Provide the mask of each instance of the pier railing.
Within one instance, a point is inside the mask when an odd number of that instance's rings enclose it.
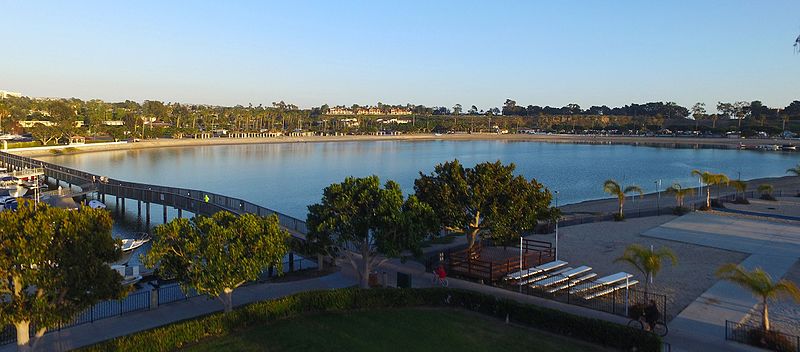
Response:
[[[238,214],[251,213],[261,216],[276,215],[281,226],[291,231],[294,236],[304,237],[307,233],[307,227],[304,221],[265,207],[237,198],[200,190],[132,182],[108,178],[103,176],[22,156],[0,152],[0,163],[17,170],[37,168],[43,169],[45,176],[74,185],[93,184],[98,193],[111,195],[119,198],[130,199],[167,206],[201,215],[211,215],[219,211],[224,210]]]

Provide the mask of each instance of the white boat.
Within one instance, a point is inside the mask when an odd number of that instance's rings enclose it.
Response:
[[[150,241],[151,237],[148,233],[137,233],[135,238],[127,238],[121,239],[122,244],[121,244],[120,248],[124,253],[133,251],[137,249],[146,243]]]
[[[90,200],[87,205],[91,208],[94,209],[105,209],[107,208],[105,204],[102,202],[98,200],[93,200],[95,199],[91,200]]]
[[[6,174],[4,175],[0,175],[0,195],[6,195],[17,198],[22,197],[27,193],[28,189],[24,187],[21,181],[17,178],[10,175]]]
[[[142,277],[139,272],[139,266],[116,265],[110,265],[112,269],[116,270],[122,277],[121,285],[132,285],[142,280]]]
[[[797,150],[797,147],[794,145],[790,145],[789,144],[781,146],[781,149],[785,151],[793,151]]]

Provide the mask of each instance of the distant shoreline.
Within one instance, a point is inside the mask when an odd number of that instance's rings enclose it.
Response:
[[[72,154],[124,150],[133,150],[157,148],[256,144],[291,143],[344,142],[369,141],[433,141],[437,140],[452,141],[521,141],[562,143],[615,144],[674,146],[719,147],[735,148],[741,144],[755,146],[764,144],[777,145],[788,144],[800,146],[800,141],[796,140],[768,139],[740,139],[718,138],[676,137],[609,136],[567,135],[493,134],[445,134],[440,136],[432,134],[412,134],[379,136],[369,135],[322,136],[300,137],[231,138],[185,139],[166,139],[144,140],[139,142],[111,145],[99,145],[95,146],[91,144],[77,145],[75,150],[66,154]],[[13,148],[6,152],[32,157],[53,155],[48,150],[22,151],[15,152]]]

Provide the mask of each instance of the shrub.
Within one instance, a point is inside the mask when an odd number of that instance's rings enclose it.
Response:
[[[750,204],[749,200],[745,198],[741,197],[737,197],[733,202],[735,204],[746,204],[744,205]]]
[[[59,155],[63,154],[63,150],[59,149],[50,149],[49,152],[54,155]]]
[[[711,199],[711,207],[714,208],[725,208],[723,201],[720,199]]]
[[[625,218],[623,214],[616,213],[613,218],[615,222],[616,221],[624,221]]]
[[[689,213],[691,210],[689,208],[685,207],[676,207],[674,208],[673,209],[673,214],[676,215],[680,216]]]
[[[763,200],[774,201],[778,200],[773,196],[771,194],[765,193],[758,197]]]
[[[661,351],[661,338],[653,334],[602,320],[582,317],[555,310],[517,302],[471,291],[438,288],[428,289],[371,289],[367,290],[351,288],[335,290],[304,292],[274,300],[258,302],[241,307],[227,314],[217,313],[106,341],[83,349],[85,351],[172,351],[211,337],[223,336],[250,326],[267,323],[276,320],[310,313],[425,306],[462,308],[502,319],[508,318],[512,322],[618,349],[642,351]]]
[[[760,329],[753,329],[748,331],[747,332],[748,344],[754,346],[762,347],[763,348],[774,351],[795,351],[794,343],[785,336],[775,331],[767,331]]]

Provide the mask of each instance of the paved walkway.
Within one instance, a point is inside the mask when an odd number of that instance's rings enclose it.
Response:
[[[783,277],[800,257],[800,227],[795,225],[697,212],[683,216],[661,226],[644,232],[644,236],[690,243],[752,254],[740,264],[749,269],[760,267],[776,279]],[[679,332],[688,336],[706,336],[711,339],[723,340],[725,335],[725,321],[743,322],[759,302],[747,291],[732,283],[720,280],[683,310],[670,324],[670,330]]]
[[[201,296],[184,301],[169,303],[152,310],[142,311],[105,319],[59,331],[51,332],[43,336],[37,347],[38,351],[64,351],[94,344],[106,340],[154,328],[175,322],[217,312],[222,310],[222,304],[217,300]],[[323,277],[306,280],[282,283],[271,283],[252,285],[239,288],[233,294],[234,305],[238,306],[254,302],[273,299],[305,291],[321,290],[348,287],[357,283],[353,280],[337,272]],[[16,351],[16,344],[0,345],[0,352],[9,352]]]

